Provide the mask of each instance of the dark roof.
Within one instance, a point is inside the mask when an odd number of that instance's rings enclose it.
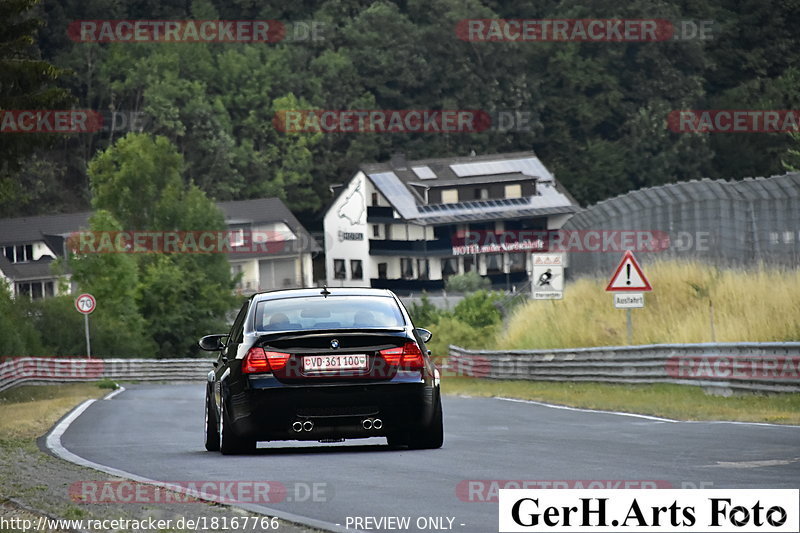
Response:
[[[0,220],[0,245],[28,244],[33,242],[45,240],[45,235],[66,235],[72,232],[88,227],[88,220],[92,213],[87,211],[77,213],[14,218]]]
[[[8,278],[15,279],[17,276],[17,271],[14,264],[9,261],[3,254],[0,254],[0,272]]]
[[[439,158],[408,161],[400,155],[387,162],[361,165],[360,169],[389,202],[401,218],[409,222],[423,225],[519,218],[579,212],[579,205],[556,180],[533,152],[515,152],[511,153],[460,157]],[[537,182],[536,195],[515,199],[503,199],[426,205],[420,192],[425,187],[486,184],[522,180],[530,180]]]
[[[279,198],[264,198],[240,201],[217,202],[217,206],[225,213],[227,224],[260,224],[282,222],[290,228],[297,238],[289,242],[285,250],[286,253],[309,252],[319,252],[321,248],[288,208]],[[244,258],[250,256],[255,257],[263,254],[253,253],[251,254],[231,254],[231,256]]]
[[[32,280],[37,279],[52,278],[53,274],[51,269],[54,259],[50,256],[45,256],[35,261],[17,263],[13,265],[15,273],[13,277],[14,281]],[[13,276],[7,274],[9,278]]]
[[[78,213],[15,218],[0,220],[0,245],[27,244],[44,240],[55,252],[60,254],[63,241],[61,237],[88,227],[88,220],[93,212],[87,211]],[[217,206],[225,213],[226,223],[263,223],[284,222],[294,232],[297,237],[285,252],[312,252],[321,251],[320,247],[279,198],[265,198],[251,200],[223,202],[218,202]],[[241,257],[264,255],[256,253],[252,254],[235,254]]]

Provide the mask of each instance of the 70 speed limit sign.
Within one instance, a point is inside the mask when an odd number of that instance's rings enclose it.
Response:
[[[75,301],[75,306],[78,311],[84,314],[89,314],[93,312],[96,307],[96,300],[91,294],[85,293],[77,297]]]

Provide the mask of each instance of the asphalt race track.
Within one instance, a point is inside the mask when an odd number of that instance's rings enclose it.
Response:
[[[256,454],[245,456],[223,456],[203,450],[203,384],[183,385],[135,385],[111,399],[95,402],[67,428],[60,441],[68,451],[84,459],[150,479],[162,481],[279,481],[289,488],[285,502],[243,506],[269,514],[272,509],[329,524],[331,529],[343,529],[353,517],[410,517],[409,531],[419,531],[417,522],[427,530],[447,530],[451,518],[454,532],[497,532],[497,502],[468,501],[466,480],[644,480],[679,488],[796,488],[800,475],[800,427],[705,422],[693,423],[556,408],[519,401],[453,397],[444,397],[445,445],[441,450],[414,451],[390,449],[381,438],[335,444],[263,443]],[[473,484],[472,499],[485,499],[490,484]],[[313,503],[304,488],[314,483],[324,488]],[[370,522],[362,530],[390,530]],[[446,517],[440,521],[427,522],[426,517]],[[96,480],[108,479],[108,474],[98,474]]]

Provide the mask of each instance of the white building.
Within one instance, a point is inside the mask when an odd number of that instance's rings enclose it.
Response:
[[[333,201],[324,216],[326,275],[328,286],[361,286],[387,288],[401,292],[442,289],[448,276],[475,270],[499,288],[526,283],[531,269],[531,251],[521,247],[464,246],[476,235],[481,235],[481,245],[495,236],[519,235],[528,231],[559,229],[579,206],[532,152],[516,153],[409,161],[400,155],[385,163],[362,165],[348,183],[335,188]]]

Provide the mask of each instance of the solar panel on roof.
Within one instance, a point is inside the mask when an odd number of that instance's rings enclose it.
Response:
[[[427,166],[417,166],[415,167],[411,167],[411,169],[419,178],[423,180],[432,179],[436,179],[437,175]]]
[[[526,175],[536,177],[543,181],[550,181],[554,178],[537,157],[533,157],[519,159],[452,164],[450,168],[458,177],[462,177],[520,172]]]
[[[406,187],[393,172],[386,172],[384,173],[370,174],[369,177],[391,203],[402,218],[413,218],[417,217],[418,213],[417,205],[414,197]]]

